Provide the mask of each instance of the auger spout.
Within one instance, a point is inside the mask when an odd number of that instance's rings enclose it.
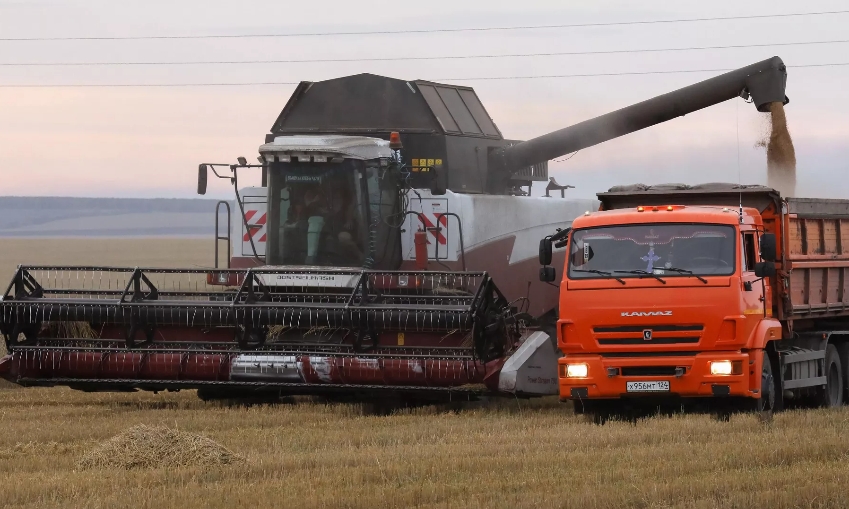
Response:
[[[789,101],[785,94],[787,74],[785,64],[778,56],[771,58],[600,116],[511,146],[492,150],[489,159],[491,177],[502,178],[517,170],[573,152],[712,106],[739,96],[752,99],[758,111],[769,112],[769,103],[778,102],[785,104]]]

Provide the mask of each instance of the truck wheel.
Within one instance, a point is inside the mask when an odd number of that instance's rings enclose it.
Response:
[[[756,407],[759,412],[774,412],[776,409],[776,404],[779,400],[780,396],[779,391],[776,390],[775,377],[772,367],[772,359],[765,349],[761,354],[763,358],[761,373],[761,395]]]
[[[762,356],[761,389],[760,398],[754,400],[750,399],[744,402],[742,409],[745,411],[752,411],[764,414],[769,414],[783,410],[783,395],[777,360],[776,356],[770,354],[767,350],[762,350]]]
[[[843,376],[844,392],[843,401],[849,401],[849,343],[841,343],[835,346],[837,347],[840,362],[843,369]]]
[[[774,352],[769,352],[764,349],[764,362],[769,362],[769,376],[772,380],[772,384],[770,388],[775,397],[772,401],[772,406],[770,407],[770,411],[775,412],[781,412],[784,408],[784,386],[781,382],[781,366],[778,360],[778,354]]]
[[[843,401],[844,390],[843,371],[840,358],[837,349],[833,344],[829,344],[826,349],[824,368],[824,373],[827,382],[825,387],[821,387],[817,389],[817,399],[820,406],[828,408],[835,407],[842,405]]]

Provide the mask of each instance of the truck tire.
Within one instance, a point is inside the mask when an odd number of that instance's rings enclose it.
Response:
[[[777,355],[764,349],[761,354],[763,356],[762,364],[760,398],[756,399],[747,398],[741,402],[739,409],[745,412],[754,412],[762,414],[771,414],[775,412],[779,412],[784,409],[783,390],[779,372]],[[727,421],[730,416],[731,410],[721,411],[716,415],[722,421]]]
[[[835,346],[837,347],[840,362],[843,369],[843,376],[844,392],[843,401],[845,402],[849,401],[849,343],[840,343]]]
[[[842,406],[845,389],[844,384],[844,374],[839,354],[837,349],[833,344],[829,344],[826,349],[824,365],[824,373],[827,383],[825,387],[817,388],[817,399],[820,406],[827,408]]]
[[[762,365],[761,396],[756,405],[756,409],[761,412],[774,412],[783,410],[783,394],[780,377],[776,374],[780,371],[777,367],[776,357],[763,350],[762,353],[763,358]]]

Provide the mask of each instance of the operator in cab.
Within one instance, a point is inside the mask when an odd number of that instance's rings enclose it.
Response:
[[[304,182],[291,182],[282,192],[287,196],[281,202],[280,235],[282,262],[288,265],[320,265],[361,266],[364,260],[362,241],[361,219],[357,202],[344,175],[326,175]]]

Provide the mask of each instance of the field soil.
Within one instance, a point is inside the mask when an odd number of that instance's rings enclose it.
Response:
[[[258,507],[317,508],[452,507],[513,508],[517,507],[642,508],[846,507],[849,462],[849,409],[792,411],[765,420],[753,415],[735,415],[726,423],[704,415],[678,415],[596,426],[572,414],[571,407],[554,399],[489,401],[457,408],[431,407],[400,410],[388,416],[373,416],[358,404],[329,404],[308,398],[285,404],[245,406],[198,400],[194,391],[151,393],[83,393],[64,388],[0,390],[0,499],[3,508],[81,507],[88,508],[211,508]],[[212,258],[210,241],[136,240],[0,240],[0,276],[10,278],[15,264],[208,265]],[[226,461],[189,461],[193,457],[231,458]],[[116,461],[91,461],[92,457],[104,458],[105,449]],[[159,462],[150,451],[163,451]]]

